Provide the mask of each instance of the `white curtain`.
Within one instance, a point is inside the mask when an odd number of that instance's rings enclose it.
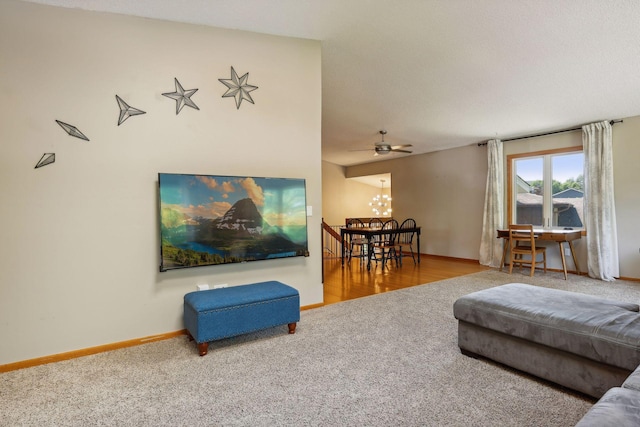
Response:
[[[612,129],[609,122],[603,121],[582,126],[583,134],[584,168],[585,195],[584,194],[588,271],[589,276],[607,281],[615,280],[619,275],[619,264],[614,192],[612,145]]]
[[[494,267],[499,267],[501,260],[503,248],[503,244],[502,239],[498,239],[496,229],[503,228],[504,212],[504,173],[503,142],[497,139],[488,141],[488,169],[485,196],[484,212],[483,219],[483,228],[480,248],[479,261],[482,265],[486,265]]]

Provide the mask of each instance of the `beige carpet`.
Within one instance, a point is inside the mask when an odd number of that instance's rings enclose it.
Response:
[[[304,311],[295,335],[288,335],[286,326],[213,343],[207,356],[199,358],[194,344],[182,337],[48,365],[0,374],[0,426],[80,426],[97,425],[120,426],[538,426],[573,426],[592,405],[592,400],[484,360],[468,358],[460,353],[456,343],[457,324],[452,315],[452,304],[460,295],[509,282],[519,282],[602,295],[617,299],[640,301],[640,284],[620,281],[607,283],[573,275],[565,282],[559,273],[538,274],[532,279],[525,275],[488,271],[475,274]]]

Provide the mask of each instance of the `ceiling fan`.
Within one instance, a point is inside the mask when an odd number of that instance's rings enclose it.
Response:
[[[385,155],[391,152],[412,153],[411,151],[404,149],[413,146],[410,144],[398,145],[391,145],[384,142],[384,137],[388,132],[385,130],[380,130],[379,132],[382,136],[382,141],[375,144],[373,150],[375,151],[375,155]]]

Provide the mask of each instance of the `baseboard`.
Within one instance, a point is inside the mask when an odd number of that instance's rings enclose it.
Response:
[[[421,253],[419,257],[426,258],[432,258],[444,260],[449,260],[461,262],[465,262],[470,263],[479,264],[479,260],[477,259],[461,258],[441,255],[437,255]],[[409,252],[409,256],[410,258],[410,254]],[[404,251],[403,254],[404,256]]]
[[[303,306],[299,309],[302,311],[317,308],[322,307],[326,304],[322,303],[317,303],[319,304],[315,304],[304,306]]]
[[[119,342],[108,344],[62,353],[22,361],[0,365],[0,373],[2,373],[62,361],[95,354],[149,343],[168,339],[187,334],[186,328],[178,331]],[[301,307],[301,310],[306,310],[324,306],[324,303],[320,303]]]
[[[0,373],[37,366],[40,365],[58,362],[99,353],[125,348],[172,338],[186,334],[186,329],[183,330],[156,335],[135,339],[109,344],[102,345],[79,350],[62,353],[11,363],[10,364],[0,365]]]

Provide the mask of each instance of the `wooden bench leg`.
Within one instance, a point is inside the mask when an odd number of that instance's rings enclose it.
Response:
[[[297,323],[295,322],[291,323],[289,323],[288,326],[289,330],[289,334],[294,334],[295,332],[296,327]]]
[[[203,356],[207,354],[208,350],[208,342],[203,342],[205,343],[198,343],[197,346],[199,353],[200,356]]]

